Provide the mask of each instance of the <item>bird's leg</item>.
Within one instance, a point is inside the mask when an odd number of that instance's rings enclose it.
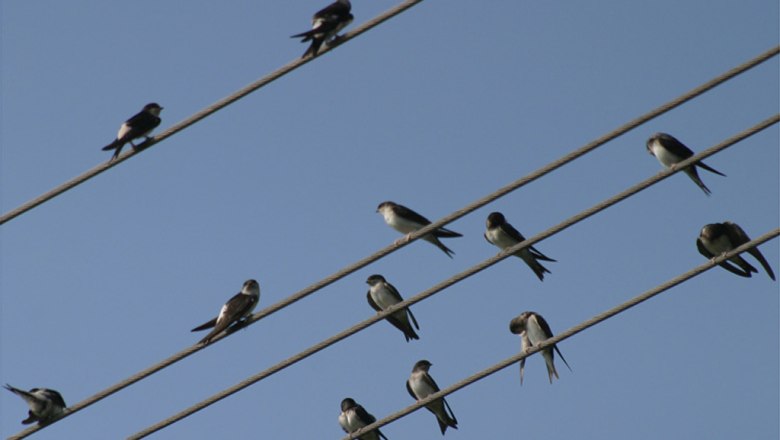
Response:
[[[398,245],[398,244],[410,242],[412,233],[410,232],[403,237],[396,240],[395,240],[394,244]]]
[[[328,44],[331,48],[338,45],[342,43],[346,36],[342,35],[335,35]]]

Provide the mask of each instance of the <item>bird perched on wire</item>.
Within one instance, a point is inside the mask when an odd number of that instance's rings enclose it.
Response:
[[[493,212],[487,217],[486,224],[486,229],[484,236],[487,241],[503,250],[525,241],[525,237],[514,228],[511,224],[507,222],[503,214],[499,212]],[[530,246],[516,252],[514,255],[522,259],[533,271],[542,282],[544,278],[544,273],[549,273],[551,272],[538,261],[541,260],[551,262],[556,262],[556,260],[549,258],[532,246]]]
[[[396,230],[406,235],[405,239],[408,240],[411,233],[430,224],[429,220],[416,212],[404,206],[390,201],[385,201],[379,205],[376,211],[382,214],[384,219],[387,224]],[[451,258],[454,252],[445,246],[438,238],[446,238],[461,237],[462,234],[440,227],[422,237],[422,239],[435,245]]]
[[[676,164],[693,156],[695,154],[690,149],[681,142],[672,136],[666,133],[654,133],[647,141],[646,146],[649,153],[657,158],[665,167],[674,169]],[[705,164],[700,160],[683,169],[683,170],[704,192],[708,196],[712,193],[707,186],[703,183],[698,174],[696,166],[711,172],[726,177],[724,174]]]
[[[370,288],[367,294],[367,300],[370,306],[378,312],[380,312],[390,307],[403,301],[403,299],[398,291],[393,285],[386,281],[382,275],[375,274],[368,277],[366,281]],[[419,326],[414,316],[409,308],[399,310],[385,318],[389,322],[394,326],[403,332],[407,342],[412,339],[417,340],[419,338],[414,329],[416,327],[419,331]],[[415,325],[413,329],[412,323]]]
[[[298,38],[303,37],[301,42],[306,42],[311,41],[311,45],[302,56],[303,59],[309,56],[315,57],[324,43],[336,38],[337,34],[350,23],[354,18],[351,12],[351,5],[349,0],[338,0],[314,14],[312,18],[312,29],[308,31],[293,35],[291,38]]]
[[[727,221],[722,223],[707,224],[702,228],[699,236],[696,241],[698,251],[707,258],[711,259],[745,244],[751,240],[741,227],[735,223]],[[757,269],[740,256],[736,255],[718,265],[737,275],[744,277],[751,277],[753,273],[758,273]],[[758,260],[772,280],[776,279],[773,271],[768,262],[756,246],[746,251]]]
[[[356,403],[354,399],[350,398],[344,398],[341,403],[341,412],[338,417],[338,421],[343,430],[348,434],[352,433],[375,422],[376,418],[365,410],[362,406]],[[357,440],[378,440],[381,438],[387,440],[387,437],[378,429],[365,433]]]
[[[130,143],[136,149],[136,146],[133,142],[134,139],[142,137],[148,138],[149,133],[161,123],[160,113],[163,108],[158,103],[149,103],[143,107],[141,111],[130,118],[121,125],[116,138],[112,143],[102,148],[102,151],[115,150],[111,160],[115,160],[119,155],[123,147],[126,143]]]
[[[530,311],[525,311],[518,316],[512,319],[509,326],[511,333],[521,335],[521,350],[525,351],[554,336],[550,327],[543,317],[537,313]],[[570,367],[557,346],[557,344],[542,350],[542,355],[545,361],[548,373],[549,380],[552,385],[553,377],[560,378],[554,364],[554,354],[553,350],[558,353],[561,359],[571,371]],[[525,358],[520,361],[520,380],[522,386],[524,372]]]
[[[4,387],[13,393],[25,400],[29,407],[28,416],[22,423],[26,425],[36,422],[40,425],[49,423],[61,417],[67,407],[60,393],[54,390],[46,388],[33,388],[27,391],[16,388],[6,383]]]
[[[440,391],[439,387],[430,375],[429,370],[432,364],[426,360],[419,360],[414,366],[411,374],[406,383],[407,390],[411,396],[417,400],[421,400],[434,393]],[[449,405],[443,397],[432,402],[425,406],[430,411],[436,416],[442,435],[444,435],[448,426],[457,429],[457,421]]]
[[[214,329],[198,342],[201,344],[207,344],[216,336],[223,331],[226,330],[231,333],[244,325],[243,320],[250,315],[259,302],[260,294],[260,290],[258,282],[253,279],[249,279],[243,285],[241,291],[228,300],[222,307],[217,317],[191,330],[193,332],[205,330],[212,327]]]

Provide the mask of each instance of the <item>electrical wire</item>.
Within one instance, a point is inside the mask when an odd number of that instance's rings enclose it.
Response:
[[[146,437],[207,407],[328,347],[372,325],[399,310],[410,306],[486,269],[520,250],[531,246],[626,199],[697,162],[718,152],[779,122],[780,114],[775,115],[684,161],[679,162],[674,169],[667,169],[607,199],[551,228],[544,231],[529,239],[502,251],[495,256],[473,266],[404,301],[393,306],[309,348],[206,399],[168,418],[132,435],[127,439],[136,440]]]
[[[41,204],[50,200],[88,180],[181,131],[242,98],[328,52],[334,48],[354,38],[423,1],[424,0],[408,0],[382,13],[339,38],[337,45],[322,48],[317,57],[299,58],[289,63],[232,94],[203,109],[186,119],[172,126],[158,135],[138,145],[136,149],[131,149],[114,160],[101,164],[41,195],[0,216],[0,226]]]
[[[609,133],[552,162],[449,215],[442,218],[411,234],[410,239],[390,245],[352,264],[264,309],[247,319],[247,325],[251,325],[263,318],[276,312],[407,245],[433,230],[457,219],[541,177],[582,156],[638,126],[671,110],[736,76],[776,56],[780,51],[779,45],[753,58],[696,87],[668,102],[626,123]],[[73,405],[58,421],[99,401],[201,350],[205,346],[195,345],[187,348],[154,365],[135,374]],[[406,2],[367,23],[377,22],[374,26],[391,17],[390,13],[408,4],[407,9],[421,0]],[[35,425],[11,438],[23,438],[43,428]],[[369,27],[364,25],[349,34],[355,36],[366,31]],[[211,343],[215,343],[228,335],[223,334],[213,339]],[[161,135],[169,136],[173,134],[173,127]],[[703,152],[694,157],[706,157]],[[132,152],[120,157],[132,155]]]
[[[615,307],[601,313],[563,332],[536,345],[525,351],[510,357],[452,385],[428,396],[401,410],[377,421],[346,436],[342,440],[356,439],[372,430],[382,427],[415,411],[433,401],[451,394],[461,389],[495,373],[519,361],[590,328],[670,289],[709,270],[715,266],[731,257],[746,251],[780,235],[780,228],[777,228],[735,249],[710,260],[705,263],[690,270]]]

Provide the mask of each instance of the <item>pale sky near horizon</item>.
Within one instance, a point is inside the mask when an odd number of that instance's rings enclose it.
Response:
[[[199,341],[189,329],[211,318],[248,277],[258,279],[262,292],[258,311],[399,239],[375,211],[380,202],[391,199],[435,220],[535,170],[780,43],[779,3],[769,0],[548,2],[428,0],[111,170],[0,227],[0,384],[58,389],[71,405]],[[517,258],[508,259],[412,307],[420,326],[420,340],[407,343],[399,331],[384,321],[149,437],[154,438],[342,438],[337,421],[341,399],[351,396],[379,419],[414,402],[403,386],[416,360],[429,359],[433,376],[443,388],[518,352],[521,340],[507,330],[510,319],[527,309],[541,313],[558,333],[704,262],[694,243],[703,224],[732,220],[756,237],[780,225],[780,131],[776,125],[705,160],[727,177],[699,171],[713,195],[708,197],[682,172],[595,216],[535,245],[554,260],[543,283]],[[120,124],[151,100],[163,105],[161,131],[303,54],[307,46],[288,36],[308,29],[311,15],[328,1],[270,2],[115,2],[2,2],[0,211],[6,212],[111,157],[99,149],[113,139]],[[447,397],[460,425],[445,438],[776,439],[780,436],[780,286],[749,256],[760,272],[747,280],[716,268],[559,345],[573,372],[558,364],[560,379],[549,385],[541,356],[528,359],[522,388],[516,365]],[[382,273],[406,299],[498,252],[482,236],[486,215],[499,210],[528,238],[658,172],[662,167],[644,148],[652,132],[669,132],[698,153],[780,111],[780,64],[777,57],[447,226],[464,236],[444,241],[455,253],[453,260],[426,242],[414,243],[234,335],[34,435],[35,439],[117,439],[129,436],[375,314],[366,302],[367,276]],[[433,415],[422,409],[381,429],[390,440],[442,438]],[[4,438],[23,430],[27,409],[20,398],[0,389],[0,433]],[[397,3],[353,0],[353,28]],[[776,274],[780,274],[780,247],[776,238],[760,247]]]

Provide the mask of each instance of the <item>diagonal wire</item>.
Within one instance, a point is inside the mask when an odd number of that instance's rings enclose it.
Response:
[[[346,436],[342,440],[355,439],[373,430],[384,426],[413,412],[437,399],[442,398],[497,372],[519,361],[590,328],[664,292],[680,284],[705,272],[729,258],[753,248],[767,241],[780,235],[780,228],[776,228],[754,240],[750,241],[735,249],[719,256],[639,295],[615,307],[601,313],[561,333],[538,344],[523,352],[508,358],[433,394],[426,397],[403,409]]]
[[[335,282],[401,248],[436,228],[451,222],[525,185],[582,156],[638,126],[675,108],[726,81],[770,59],[780,53],[780,45],[769,50],[692,89],[676,98],[621,126],[609,133],[517,180],[491,194],[468,205],[464,208],[438,220],[410,235],[410,240],[388,246],[352,264],[264,309],[247,319],[247,325],[253,324],[259,320],[280,310]],[[187,348],[152,366],[145,369],[85,399],[69,408],[64,417],[81,410],[201,350],[204,346],[196,345]],[[11,438],[20,439],[42,428],[36,425]],[[212,344],[227,336],[223,334],[213,339]],[[706,158],[701,152],[697,157]]]
[[[588,209],[543,232],[469,268],[408,299],[389,308],[315,345],[200,402],[162,421],[132,435],[128,439],[137,440],[145,437],[185,418],[304,359],[372,325],[399,310],[408,307],[484,270],[520,250],[528,247],[622,201],[651,186],[692,164],[716,153],[779,122],[780,114],[775,115],[740,133],[684,161],[679,162],[674,169],[667,169]]]
[[[47,201],[115,166],[127,159],[181,131],[242,98],[298,68],[336,47],[337,46],[323,47],[317,57],[299,58],[289,63],[239,90],[231,95],[220,100],[178,123],[156,136],[138,145],[137,150],[133,149],[121,155],[115,160],[101,164],[41,195],[0,216],[0,225],[5,223]],[[339,45],[354,38],[423,1],[424,0],[408,0],[382,13],[351,31],[344,34],[338,41]]]

